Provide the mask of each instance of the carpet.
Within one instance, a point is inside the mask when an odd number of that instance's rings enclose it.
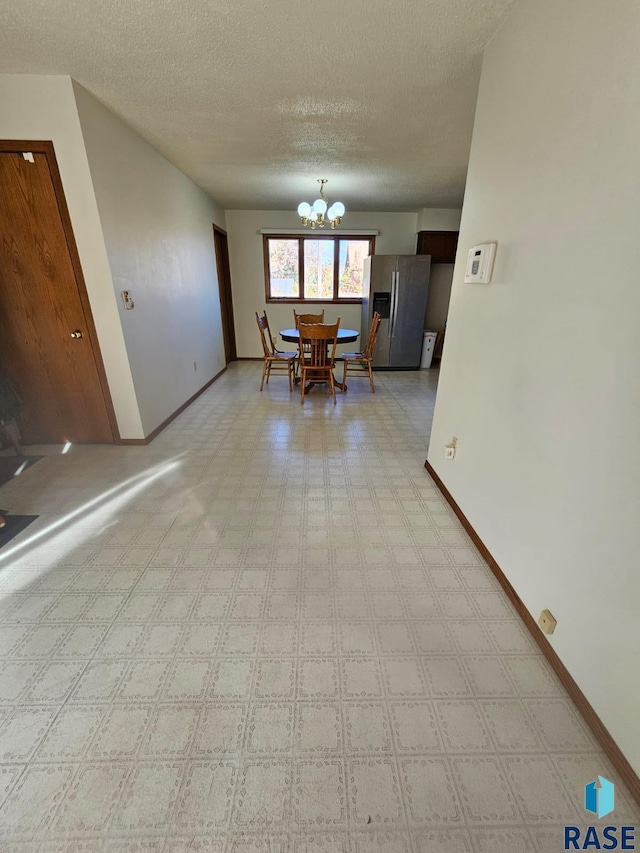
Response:
[[[15,476],[17,471],[24,465],[21,471],[21,475],[43,457],[35,456],[0,456],[0,486],[8,482]]]
[[[5,520],[5,526],[0,528],[0,550],[6,545],[34,521],[39,517],[36,515],[10,515],[4,510],[0,509],[0,516]]]

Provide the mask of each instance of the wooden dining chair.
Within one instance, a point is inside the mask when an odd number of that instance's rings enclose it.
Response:
[[[371,393],[375,393],[372,369],[372,362],[376,339],[381,321],[381,317],[378,312],[374,312],[366,345],[363,352],[355,353],[342,353],[342,357],[344,366],[343,371],[343,381],[344,391],[347,391],[346,380],[348,370],[352,369],[352,375],[355,368],[358,368],[356,375],[364,376],[362,371],[366,371],[370,380]]]
[[[293,309],[294,319],[294,324],[297,331],[300,323],[307,324],[320,324],[324,323],[324,308],[320,314],[298,314],[295,309]],[[298,354],[298,366],[303,354],[301,345],[299,343]],[[297,366],[296,368],[296,374],[297,372]]]
[[[299,324],[300,345],[302,354],[299,364],[301,379],[301,405],[305,400],[305,395],[316,382],[326,382],[329,386],[329,392],[333,397],[334,406],[336,402],[335,383],[334,376],[335,358],[340,317],[335,324]]]
[[[267,384],[272,371],[287,372],[289,379],[290,391],[293,391],[293,381],[295,374],[297,352],[285,352],[277,350],[274,345],[268,321],[266,310],[262,316],[255,312],[258,327],[260,332],[264,355],[262,375],[260,390],[262,392],[265,380]]]

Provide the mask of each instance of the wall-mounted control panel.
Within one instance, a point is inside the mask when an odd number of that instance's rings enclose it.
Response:
[[[470,283],[490,283],[492,275],[497,247],[497,243],[489,243],[481,244],[472,248],[469,252],[465,274],[465,282]]]
[[[121,296],[124,306],[125,310],[132,310],[135,306],[132,296],[130,291],[125,290],[121,291]]]

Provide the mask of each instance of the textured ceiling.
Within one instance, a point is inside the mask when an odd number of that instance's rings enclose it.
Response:
[[[342,200],[352,210],[409,210],[424,207],[456,207],[462,200],[483,47],[505,17],[512,0],[272,0],[33,0],[27,3],[0,0],[0,73],[69,74],[105,104],[227,208],[290,208],[303,199],[314,200],[317,178],[327,177],[327,197]]]

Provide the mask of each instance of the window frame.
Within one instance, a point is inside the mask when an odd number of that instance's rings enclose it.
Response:
[[[362,297],[339,297],[339,248],[341,240],[348,240],[369,241],[369,255],[375,254],[376,235],[370,235],[339,233],[320,234],[312,232],[307,234],[275,233],[263,234],[263,252],[266,302],[278,304],[362,304]],[[334,241],[334,282],[333,297],[329,299],[313,298],[305,298],[304,293],[304,240],[323,240]],[[299,283],[301,295],[297,297],[275,297],[271,295],[270,288],[269,240],[298,240],[298,259]]]

